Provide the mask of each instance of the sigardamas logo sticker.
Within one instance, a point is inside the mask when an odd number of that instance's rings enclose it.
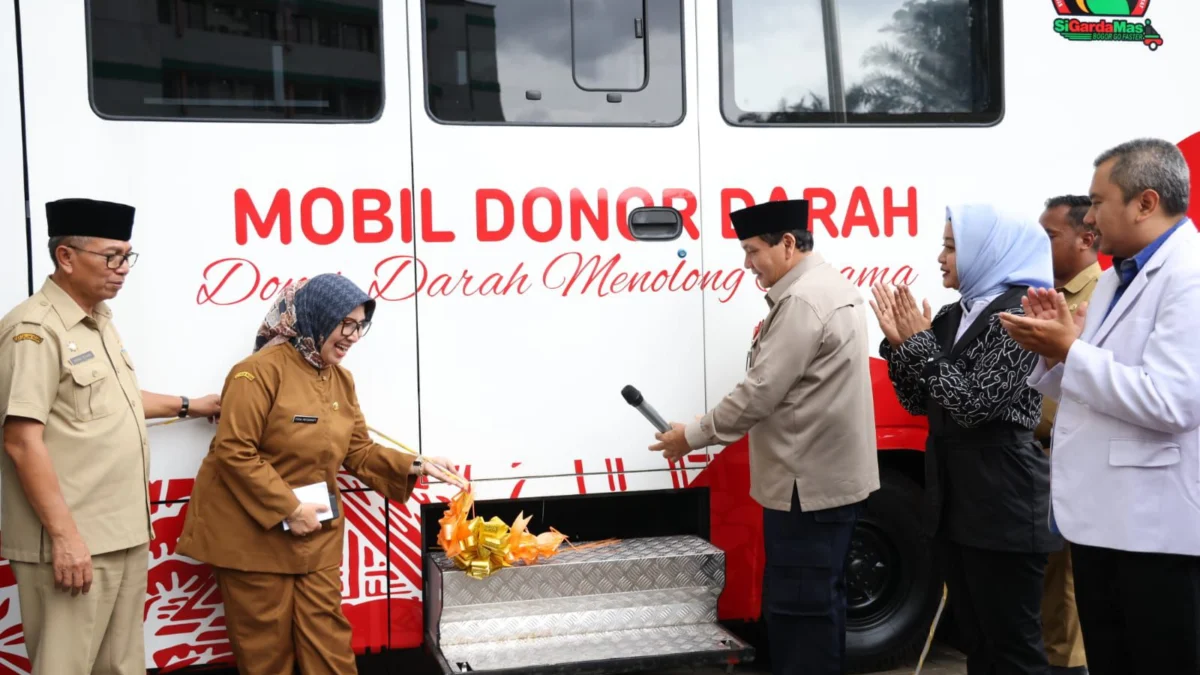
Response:
[[[1151,0],[1052,0],[1059,16],[1054,21],[1054,30],[1066,40],[1082,42],[1119,42],[1143,44],[1152,51],[1163,45],[1163,40],[1148,18],[1144,18]]]

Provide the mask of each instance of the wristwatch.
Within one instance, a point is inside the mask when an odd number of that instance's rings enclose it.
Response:
[[[179,412],[178,417],[182,419],[187,417],[190,405],[190,399],[186,396],[181,396],[182,404]]]
[[[424,475],[424,466],[422,460],[418,457],[413,460],[412,465],[414,471],[413,475],[422,476]]]

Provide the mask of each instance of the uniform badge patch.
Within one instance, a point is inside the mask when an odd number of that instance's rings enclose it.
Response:
[[[13,341],[18,343],[22,341],[31,341],[36,344],[40,344],[44,341],[41,336],[31,333],[22,333],[13,337]]]
[[[71,365],[77,365],[81,363],[85,362],[94,358],[94,353],[90,350],[86,352],[70,359],[69,361]]]
[[[240,371],[235,374],[233,379],[245,379],[251,381],[255,379],[254,375],[247,371]]]

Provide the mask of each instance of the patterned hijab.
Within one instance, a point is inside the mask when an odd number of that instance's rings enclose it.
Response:
[[[299,282],[289,282],[279,293],[258,330],[255,342],[254,353],[267,346],[289,342],[310,365],[322,370],[327,365],[320,356],[320,349],[328,337],[357,306],[365,305],[366,320],[371,321],[376,302],[347,278],[337,274],[324,274]]]

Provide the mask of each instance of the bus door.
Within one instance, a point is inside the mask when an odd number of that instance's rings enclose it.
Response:
[[[680,0],[498,0],[488,3],[459,0],[427,0],[409,3],[417,259],[400,296],[413,294],[419,317],[422,437],[425,452],[451,455],[469,462],[480,499],[681,487],[705,465],[703,452],[673,468],[647,448],[656,430],[622,399],[622,388],[633,384],[663,416],[686,422],[704,411],[699,182],[694,65],[685,57],[692,20]],[[638,208],[667,204],[682,216],[662,227]]]

